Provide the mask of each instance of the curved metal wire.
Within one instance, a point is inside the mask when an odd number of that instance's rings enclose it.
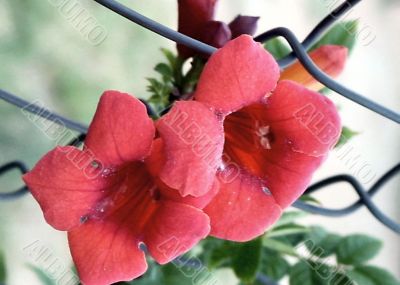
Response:
[[[346,182],[350,184],[360,197],[360,199],[350,205],[340,209],[332,209],[309,204],[301,201],[296,201],[293,206],[302,210],[316,214],[333,217],[340,217],[351,214],[357,210],[362,206],[366,206],[373,216],[383,224],[394,231],[400,234],[400,225],[385,215],[372,201],[371,197],[377,193],[387,182],[400,172],[400,164],[398,164],[386,172],[367,192],[365,189],[357,179],[352,176],[346,174],[333,176],[312,185],[306,190],[305,194],[309,194],[320,190],[327,189],[324,187],[337,183]]]
[[[21,173],[22,175],[28,172],[29,170],[28,168],[23,162],[19,161],[13,161],[8,163],[7,163],[2,166],[0,166],[0,176],[6,173],[15,169],[18,169]],[[27,186],[23,186],[17,190],[10,192],[4,193],[0,193],[0,201],[16,199],[28,193],[29,191]],[[76,137],[71,140],[67,145],[73,146],[77,146],[81,143],[83,142],[86,137],[86,133],[82,133]]]
[[[19,170],[22,174],[28,173],[28,169],[24,163],[19,161],[12,161],[0,167],[0,175],[2,175],[6,173],[15,169]],[[0,201],[5,200],[10,200],[21,197],[22,196],[27,193],[28,193],[28,188],[25,186],[23,186],[18,189],[12,192],[4,193],[0,193]]]
[[[0,98],[9,103],[19,108],[44,118],[55,123],[64,125],[68,128],[79,132],[84,133],[87,131],[87,126],[81,124],[50,111],[45,109],[44,108],[33,103],[31,103],[10,93],[0,89]]]
[[[133,22],[164,37],[169,39],[175,42],[186,46],[190,48],[195,49],[202,53],[207,54],[211,54],[217,50],[216,48],[197,40],[178,32],[163,25],[151,19],[146,17],[135,11],[127,7],[116,1],[110,0],[93,0],[96,2]]]
[[[321,71],[317,65],[313,62],[296,37],[289,29],[283,27],[279,27],[263,33],[263,38],[268,40],[278,36],[285,38],[295,53],[298,59],[307,71],[316,79],[330,89],[340,94],[348,99],[361,105],[399,124],[400,124],[400,114],[397,113],[351,90],[337,82]]]
[[[308,71],[319,81],[340,94],[400,124],[400,115],[350,90],[333,80],[319,69],[310,58],[302,45],[291,31],[285,28],[276,28],[260,35],[258,39],[267,40],[279,36],[284,37],[289,43],[293,50],[293,52]],[[179,33],[160,24],[113,0],[93,0],[128,19],[165,37],[194,49],[196,49],[203,53],[210,54],[217,49]],[[370,190],[367,194],[360,184],[354,177],[348,176],[332,177],[320,182],[316,185],[311,186],[308,191],[313,191],[329,184],[339,181],[346,181],[351,183],[360,196],[360,200],[353,205],[349,206],[351,210],[342,211],[343,215],[350,213],[357,209],[361,204],[365,204],[374,216],[386,225],[398,233],[399,225],[393,222],[382,213],[376,207],[372,202],[369,195],[375,194],[382,185],[394,175],[389,170]],[[41,108],[5,91],[0,90],[0,98],[18,107],[57,123],[60,122],[70,129],[84,133],[88,130],[86,126],[63,117],[57,114]],[[310,44],[317,38],[336,20],[334,16],[341,16],[347,9],[343,4],[320,23],[310,34],[305,41],[306,46]],[[319,214],[333,216],[340,216],[336,210],[328,209],[302,203],[298,201],[295,205],[304,209]],[[70,144],[75,144],[83,140],[83,134],[78,139],[74,139]],[[345,1],[353,6],[361,0]],[[10,169],[5,167],[3,173]],[[398,171],[396,167],[395,174]]]
[[[332,90],[353,101],[387,118],[400,124],[400,114],[397,113],[345,87],[331,78],[316,66],[294,34],[289,29],[280,27],[273,29],[262,34],[258,37],[267,40],[279,36],[284,37],[290,45],[294,53],[307,71],[312,75],[321,83]],[[182,44],[206,54],[211,54],[217,49],[199,41],[184,35],[154,21],[127,7],[114,0],[93,0],[96,2],[108,8],[131,21],[178,43]],[[321,28],[315,31],[313,37],[322,31]],[[321,24],[322,28],[327,24]],[[351,3],[358,1],[347,1]]]
[[[312,46],[320,37],[324,35],[333,24],[347,12],[351,10],[355,6],[363,0],[347,0],[335,9],[327,16],[321,21],[315,27],[307,36],[301,44],[305,50],[307,50],[312,47]],[[294,62],[297,58],[295,53],[291,52],[290,54],[278,61],[281,68],[285,68]],[[268,40],[263,33],[260,35],[255,37],[254,40],[260,42],[264,42]]]

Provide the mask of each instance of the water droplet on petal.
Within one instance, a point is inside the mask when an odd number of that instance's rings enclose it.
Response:
[[[100,167],[100,163],[98,161],[94,160],[92,161],[91,162],[91,166],[96,169]]]
[[[82,216],[80,219],[80,223],[82,224],[86,222],[88,220],[88,216]]]
[[[148,250],[146,244],[142,242],[139,242],[138,244],[138,248],[144,252],[147,252]]]
[[[264,194],[268,195],[272,195],[272,194],[268,187],[264,186],[262,186],[262,190]]]
[[[114,168],[108,167],[109,168],[104,168],[101,174],[101,177],[106,178],[114,174],[115,174],[116,170]]]

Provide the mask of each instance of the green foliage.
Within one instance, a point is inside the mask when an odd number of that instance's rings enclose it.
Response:
[[[308,228],[304,226],[292,223],[291,224],[281,225],[283,226],[276,227],[271,231],[267,233],[267,236],[271,238],[272,237],[280,237],[285,236],[285,237],[294,235],[303,234],[310,232]]]
[[[291,268],[290,273],[289,279],[290,285],[333,285],[331,284],[340,285],[350,285],[354,284],[348,276],[343,272],[341,270],[326,263],[317,262],[306,260],[302,260],[297,263]]]
[[[321,227],[314,227],[316,226],[310,228],[309,238],[306,244],[307,248],[315,255],[316,255],[320,258],[324,258],[334,254],[337,247],[342,238],[338,235],[329,233]]]
[[[300,218],[304,217],[308,215],[306,212],[298,211],[288,211],[283,213],[279,220],[275,223],[274,228],[289,224],[291,224],[296,220]]]
[[[338,262],[345,264],[352,264],[354,265],[363,263],[374,257],[378,253],[382,246],[382,242],[376,239],[369,236],[357,234],[355,235],[351,235],[343,238],[338,245],[336,252],[337,256]]]
[[[400,282],[390,273],[384,269],[373,266],[358,266],[353,269],[348,271],[347,274],[357,285],[400,285]]]
[[[233,254],[232,263],[232,267],[236,275],[243,283],[247,284],[252,282],[255,278],[261,263],[262,249],[262,238],[258,238],[251,241],[244,243],[238,243],[235,248]]]
[[[310,203],[317,205],[321,205],[321,203],[315,198],[310,195],[306,194],[302,195],[299,199],[301,200],[299,201]]]
[[[294,246],[274,238],[269,238],[266,236],[265,238],[264,236],[263,243],[264,247],[277,252],[281,254],[285,254],[290,256],[299,257],[294,247]]]
[[[313,280],[313,276],[311,268],[306,262],[302,261],[301,261],[297,263],[290,269],[290,285],[312,285],[314,284]]]
[[[289,263],[283,256],[276,252],[268,249],[264,249],[262,255],[261,270],[259,270],[267,276],[276,281],[278,281],[284,277],[286,275],[287,275],[290,269],[290,265]]]
[[[5,283],[6,281],[7,276],[6,271],[6,267],[5,258],[2,252],[0,250],[0,283]]]
[[[154,69],[161,77],[161,79],[153,78],[148,78],[149,86],[148,84],[147,90],[150,92],[151,96],[148,102],[152,103],[156,109],[157,112],[159,113],[170,105],[170,97],[177,94],[178,91],[177,86],[179,85],[182,75],[182,71],[183,61],[180,57],[176,56],[171,52],[165,49],[161,49],[162,52],[167,60],[167,63],[160,63],[156,65]]]
[[[187,264],[185,261],[181,262],[172,262],[166,265],[162,266],[157,265],[154,261],[149,261],[149,269],[146,274],[139,278],[133,281],[128,283],[134,285],[184,285],[190,284],[195,285],[200,285],[213,284],[208,282],[214,278],[206,268],[201,264],[197,263],[190,263],[191,259],[187,259]]]
[[[332,27],[310,50],[313,50],[321,46],[326,45],[337,45],[346,46],[351,53],[355,45],[357,32],[358,22],[356,21],[344,21],[346,22],[341,22]]]
[[[211,251],[209,260],[208,264],[209,268],[216,268],[228,266],[230,265],[232,256],[231,257],[231,252],[234,246],[232,242],[224,241],[224,242],[220,244],[221,245],[215,248]]]
[[[339,147],[342,146],[350,140],[350,139],[359,134],[358,132],[354,131],[349,128],[345,126],[343,126],[341,131],[341,135],[338,142],[337,143],[335,147]]]
[[[289,47],[278,38],[274,38],[268,41],[264,44],[264,48],[270,52],[274,57],[277,60],[281,59],[286,56],[290,53],[290,51]]]
[[[184,97],[193,92],[197,83],[204,66],[204,60],[200,58],[194,58],[191,63],[191,67],[187,73],[183,74],[183,68],[184,60],[170,51],[165,49],[161,49],[167,61],[166,63],[160,63],[156,65],[154,69],[161,78],[147,78],[149,84],[147,88],[151,95],[149,102],[154,105],[157,113],[160,113],[172,104],[174,100]]]

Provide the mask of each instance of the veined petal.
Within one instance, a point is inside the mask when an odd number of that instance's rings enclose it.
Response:
[[[198,85],[195,94],[195,99],[206,104],[215,109],[217,113],[228,114],[244,106],[261,101],[275,87],[279,77],[279,68],[273,57],[258,43],[254,42],[249,35],[243,35],[229,42],[222,48],[213,54],[208,61],[200,77]]]
[[[348,54],[348,50],[345,46],[326,45],[320,47],[309,54],[311,58],[320,69],[333,78],[338,76],[343,70],[345,65]],[[321,90],[324,86],[324,85],[320,83],[311,75],[308,72],[298,60],[297,62],[287,68],[282,72],[280,80],[291,80],[296,82],[312,90],[317,91]]]
[[[101,164],[107,167],[114,167],[130,161],[142,160],[148,155],[155,132],[153,121],[148,117],[145,105],[137,99],[125,93],[121,93],[117,91],[106,91],[101,97],[93,120],[89,128],[85,143],[86,148],[96,156]]]
[[[144,254],[139,248],[139,244],[143,241],[144,229],[160,204],[157,201],[157,187],[145,167],[143,163],[134,163],[121,169],[119,175],[105,197],[97,204],[96,211],[89,214],[83,224],[68,233],[68,238],[72,256],[83,284],[88,285],[107,285],[115,282],[131,280],[143,274],[147,268]]]
[[[216,170],[221,164],[221,158],[224,140],[223,135],[222,123],[218,120],[214,113],[202,103],[193,101],[179,101],[173,106],[170,112],[157,121],[156,125],[164,144],[164,149],[166,158],[165,163],[160,173],[160,179],[171,188],[178,189],[182,196],[191,195],[197,197],[205,195],[211,188],[214,182]]]
[[[145,234],[144,241],[152,257],[160,264],[165,264],[188,251],[202,239],[206,237],[210,231],[209,218],[201,210],[191,206],[179,203],[166,201],[161,203],[149,222]]]
[[[206,194],[202,196],[196,197],[189,195],[184,197],[175,189],[168,187],[160,178],[159,180],[159,175],[165,162],[165,153],[163,143],[161,138],[157,138],[153,143],[152,150],[150,156],[146,160],[146,164],[147,168],[156,181],[159,187],[160,195],[160,199],[164,201],[171,201],[178,202],[184,204],[190,205],[199,209],[203,209],[214,198],[218,191],[219,187],[218,179],[215,179],[213,184],[210,190]]]
[[[328,98],[290,81],[281,81],[275,91],[264,104],[255,104],[240,110],[228,116],[224,123],[226,143],[224,149],[225,161],[229,160],[240,168],[263,180],[275,199],[282,208],[287,207],[303,193],[311,179],[313,173],[325,159],[330,149],[334,146],[340,135],[340,120],[334,105]]]
[[[204,210],[211,220],[211,235],[215,237],[233,241],[239,241],[241,242],[250,240],[264,233],[266,229],[276,221],[281,216],[281,209],[268,189],[265,185],[262,180],[242,170],[236,176],[232,177],[223,171],[218,174],[220,185],[220,189],[218,194]],[[225,179],[230,176],[229,180]]]
[[[216,4],[217,0],[178,0],[178,31],[186,35],[199,39],[202,32],[205,24],[209,21],[213,19]],[[187,58],[191,56],[196,52],[188,48],[183,45],[178,45],[178,52],[183,58]]]
[[[68,233],[69,244],[75,265],[76,265],[80,279],[84,285],[108,285],[120,281],[128,281],[138,277],[145,273],[147,269],[147,264],[144,252],[138,248],[139,242],[132,234],[129,227],[134,227],[134,224],[119,225],[115,223],[107,221],[91,221],[86,224]]]
[[[110,186],[110,180],[102,178],[101,168],[98,169],[92,165],[94,158],[91,154],[68,145],[67,147],[57,147],[45,155],[35,166],[32,170],[23,176],[23,179],[29,188],[32,194],[39,204],[44,214],[46,221],[55,228],[59,230],[69,230],[77,226],[81,223],[81,218],[93,209],[94,205],[105,195],[104,190]]]
[[[340,136],[341,128],[340,118],[336,108],[332,101],[325,96],[310,90],[294,82],[288,81],[280,81],[272,96],[269,97],[265,105],[265,112],[262,119],[274,125],[276,135],[285,136],[288,140],[292,140],[291,148],[295,151],[313,156],[321,156],[326,154],[329,150],[333,148]]]

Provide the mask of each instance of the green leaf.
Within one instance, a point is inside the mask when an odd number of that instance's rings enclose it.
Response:
[[[157,285],[162,284],[164,276],[162,271],[161,270],[161,266],[158,265],[153,262],[149,262],[149,267],[145,274],[137,279],[131,282],[129,282],[129,284],[138,285]]]
[[[299,199],[301,200],[299,201],[311,203],[318,205],[321,205],[321,203],[315,198],[310,195],[304,194],[306,195],[302,195]]]
[[[40,281],[45,285],[56,285],[56,282],[52,279],[41,269],[40,268],[30,264],[28,264],[27,267],[34,272]]]
[[[164,55],[167,59],[169,63],[170,66],[175,67],[177,63],[177,56],[175,56],[172,52],[167,49],[163,48],[161,48],[161,50]]]
[[[384,269],[373,266],[360,266],[348,271],[347,274],[352,280],[356,282],[357,285],[400,285],[400,282],[390,273]]]
[[[201,73],[203,70],[205,63],[204,59],[198,57],[194,57],[192,62],[191,64],[191,68],[186,74],[183,79],[182,90],[183,94],[191,93],[193,92],[198,81]]]
[[[0,252],[0,283],[5,283],[6,281],[7,274],[6,273],[6,267],[5,258],[2,252]]]
[[[153,69],[162,75],[164,79],[165,82],[173,77],[173,72],[171,68],[167,64],[163,63],[158,63],[155,68]]]
[[[309,250],[311,254],[318,258],[324,258],[334,254],[337,247],[342,238],[338,235],[329,233],[321,227],[317,227],[315,226],[310,228],[309,238],[305,244]]]
[[[302,261],[300,261],[293,266],[290,271],[289,280],[289,284],[292,285],[313,285],[313,276],[311,268],[306,262]]]
[[[261,265],[261,272],[263,273],[272,279],[276,281],[278,281],[283,278],[286,274],[288,274],[290,268],[290,264],[282,256],[275,252],[264,248],[263,253]]]
[[[212,250],[208,260],[208,267],[210,268],[214,268],[223,267],[229,265],[231,261],[232,257],[232,253],[233,247],[231,243],[226,241],[218,247]]]
[[[353,283],[346,274],[329,265],[325,263],[310,261],[302,260],[293,266],[290,271],[290,285],[352,285]]]
[[[306,212],[298,211],[286,211],[288,212],[284,212],[279,220],[275,223],[274,227],[279,227],[284,225],[289,224],[300,218],[304,217],[308,215]]]
[[[379,240],[366,235],[356,234],[345,237],[340,241],[336,250],[336,255],[339,263],[346,264],[351,264],[355,265],[363,263],[372,258],[378,253],[382,246],[382,242]]]
[[[349,21],[341,22],[332,27],[310,50],[313,50],[321,46],[326,45],[337,45],[346,46],[350,53],[355,45],[357,30],[358,23],[355,19],[354,21]]]
[[[358,132],[354,131],[349,128],[345,126],[343,126],[341,131],[341,135],[339,140],[335,146],[335,147],[339,147],[343,145],[348,142],[351,138],[359,134]]]
[[[290,51],[289,47],[285,44],[278,38],[273,38],[265,43],[264,45],[265,49],[266,49],[273,55],[276,60],[278,60],[284,57],[290,53]]]
[[[294,247],[288,244],[273,238],[269,238],[265,236],[264,235],[263,242],[263,246],[272,250],[292,256],[298,257],[298,255]]]
[[[251,241],[243,243],[236,244],[235,249],[233,253],[232,266],[234,271],[236,275],[242,282],[247,283],[253,282],[259,269],[261,263],[262,249],[262,238],[258,238]]]
[[[180,271],[176,265],[175,267],[175,265],[171,263],[166,265],[161,268],[163,276],[162,282],[158,284],[173,285],[184,285],[191,284],[191,278],[185,276],[184,271]]]
[[[284,236],[295,235],[309,232],[309,228],[299,225],[291,223],[292,224],[288,224],[273,228],[273,229],[266,234],[269,238],[274,237],[279,237]]]

